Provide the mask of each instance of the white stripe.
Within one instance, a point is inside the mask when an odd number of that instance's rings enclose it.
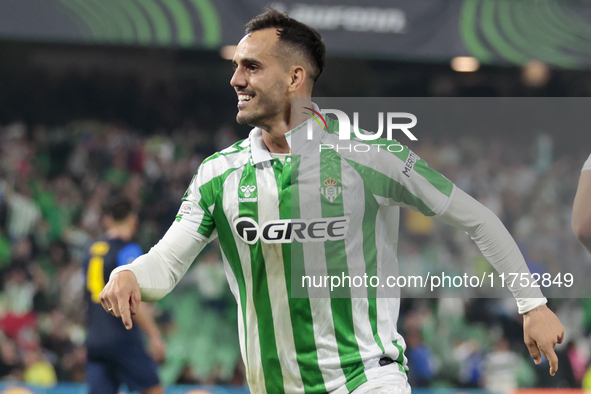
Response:
[[[244,277],[246,288],[246,353],[247,357],[245,362],[247,381],[252,392],[257,393],[266,394],[266,389],[261,356],[257,315],[254,304],[253,297],[253,286],[250,251],[249,245],[242,241],[233,230],[234,241],[239,255]],[[238,192],[239,183],[245,167],[243,167],[231,173],[224,184],[223,205],[227,220],[231,225],[239,215]]]
[[[376,234],[377,254],[380,276],[384,278],[390,275],[398,276],[398,263],[396,255],[397,251],[398,236],[399,214],[400,208],[396,206],[383,206],[379,210],[376,220]],[[396,340],[404,348],[405,346],[401,336],[397,331],[397,323],[399,312],[400,298],[392,298],[392,289],[378,288],[376,305],[377,313],[377,322],[378,336],[380,337],[385,353],[393,359],[397,359],[399,355],[398,349],[392,342]]]
[[[222,249],[220,248],[224,265],[224,269],[229,285],[230,289],[236,300],[238,305],[237,309],[238,313],[238,326],[239,340],[241,355],[243,360],[245,360],[245,366],[247,361],[246,352],[245,332],[244,321],[244,317],[242,309],[242,304],[240,294],[239,286],[237,280],[227,259]]]
[[[343,194],[343,206],[345,216],[349,216],[349,230],[345,239],[345,245],[348,270],[348,276],[352,279],[356,276],[361,278],[366,274],[367,270],[363,249],[363,218],[366,213],[365,198],[365,191],[363,187],[357,187],[363,185],[363,181],[355,169],[342,160],[341,180],[344,187]],[[351,290],[352,315],[356,341],[359,347],[359,352],[366,369],[376,367],[382,352],[375,340],[369,317],[368,289],[364,286],[356,287],[352,285]],[[352,187],[346,185],[356,185]]]
[[[332,314],[329,287],[309,288],[310,305],[314,328],[314,334],[317,351],[319,367],[325,383],[326,388],[329,392],[343,386],[346,382],[346,378],[342,370],[335,333],[334,323]],[[300,202],[300,216],[304,219],[309,219],[322,217],[321,198],[326,198],[321,195],[319,190],[320,180],[320,155],[317,153],[304,156],[300,163],[298,179]],[[310,276],[327,276],[327,270],[324,242],[307,242],[302,244],[304,257],[305,273]],[[298,262],[292,260],[292,266]]]
[[[290,312],[282,248],[282,244],[261,243],[263,256],[265,263],[275,338],[280,366],[283,377],[285,392],[295,394],[304,393],[304,386],[301,378],[299,366],[297,361],[293,329]],[[274,172],[270,167],[272,162],[265,162],[257,166],[256,173],[257,189],[264,192],[258,194],[258,223],[262,224],[270,220],[276,220],[280,218],[278,188]]]

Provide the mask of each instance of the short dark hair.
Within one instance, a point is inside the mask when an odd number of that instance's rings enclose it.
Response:
[[[133,205],[130,200],[124,197],[113,197],[107,202],[103,208],[103,214],[112,218],[115,222],[120,222],[128,218],[131,214],[135,213],[133,207]]]
[[[276,28],[278,31],[279,40],[283,43],[301,52],[314,68],[312,78],[315,83],[321,74],[325,66],[326,48],[318,31],[311,27],[290,17],[286,13],[282,13],[273,8],[268,8],[265,12],[255,17],[247,23],[245,33],[246,35],[259,30],[270,28]]]

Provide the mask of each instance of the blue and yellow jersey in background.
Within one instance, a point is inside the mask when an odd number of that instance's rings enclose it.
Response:
[[[130,263],[144,253],[138,244],[126,242],[120,239],[105,239],[92,244],[83,263],[86,285],[85,297],[88,305],[87,318],[87,345],[89,358],[96,354],[103,354],[109,348],[116,349],[123,344],[128,345],[132,342],[142,343],[141,333],[135,324],[131,330],[126,330],[121,320],[107,313],[103,308],[100,302],[99,296],[111,273],[116,267]]]

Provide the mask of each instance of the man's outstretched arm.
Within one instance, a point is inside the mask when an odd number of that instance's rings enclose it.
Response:
[[[172,290],[184,275],[200,252],[209,241],[198,234],[192,234],[175,222],[160,241],[147,253],[136,259],[133,263],[119,267],[113,271],[108,282],[100,294],[101,303],[104,309],[115,316],[122,319],[123,323],[127,329],[131,329],[133,325],[131,316],[137,314],[141,301],[155,301],[162,298]]]
[[[591,155],[582,168],[577,190],[573,206],[572,221],[573,230],[576,236],[591,254]]]
[[[523,257],[517,245],[508,231],[497,216],[491,211],[459,188],[455,188],[455,192],[448,208],[439,218],[444,222],[466,231],[476,243],[483,254],[499,273],[530,273]],[[544,297],[539,288],[523,288],[518,285],[509,287],[517,301],[519,312],[524,315],[524,340],[536,365],[541,362],[541,353],[548,358],[550,365],[550,374],[554,375],[558,368],[558,359],[554,351],[555,345],[562,342],[564,335],[564,328],[554,313],[545,305],[547,301]]]

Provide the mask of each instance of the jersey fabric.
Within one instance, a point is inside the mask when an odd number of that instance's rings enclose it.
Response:
[[[262,141],[262,130],[254,128],[248,138],[214,155],[203,162],[185,195],[176,220],[185,230],[211,241],[218,233],[228,282],[238,304],[238,323],[241,351],[251,392],[271,394],[292,393],[318,394],[330,392],[349,393],[376,375],[382,358],[394,360],[400,371],[406,371],[405,342],[397,330],[399,299],[383,298],[368,289],[363,297],[327,298],[310,293],[304,298],[293,297],[292,274],[301,269],[305,274],[330,271],[329,267],[355,270],[363,263],[376,268],[396,264],[399,206],[408,206],[430,216],[443,213],[451,200],[454,189],[453,184],[405,147],[399,152],[394,153],[353,137],[347,144],[363,147],[355,150],[318,149],[339,144],[338,122],[327,118],[328,130],[312,124],[313,139],[301,139],[311,119],[286,134],[293,153],[283,161],[272,157]],[[347,227],[346,236],[314,241],[315,231],[302,232],[300,239],[261,229],[264,223],[278,223],[303,218],[343,218],[345,224],[335,225],[334,229]]]
[[[116,394],[120,385],[124,383],[132,390],[143,390],[159,384],[155,362],[149,357],[144,348],[143,339],[140,329],[135,324],[131,330],[127,330],[119,319],[105,312],[100,302],[99,295],[105,285],[105,280],[116,267],[128,264],[141,255],[142,251],[140,246],[134,243],[129,243],[119,239],[97,241],[91,245],[88,255],[84,261],[84,269],[86,281],[86,299],[88,307],[87,316],[87,336],[86,343],[88,355],[87,372],[87,381],[91,393]]]
[[[585,171],[591,171],[591,154],[584,164],[582,170]]]

